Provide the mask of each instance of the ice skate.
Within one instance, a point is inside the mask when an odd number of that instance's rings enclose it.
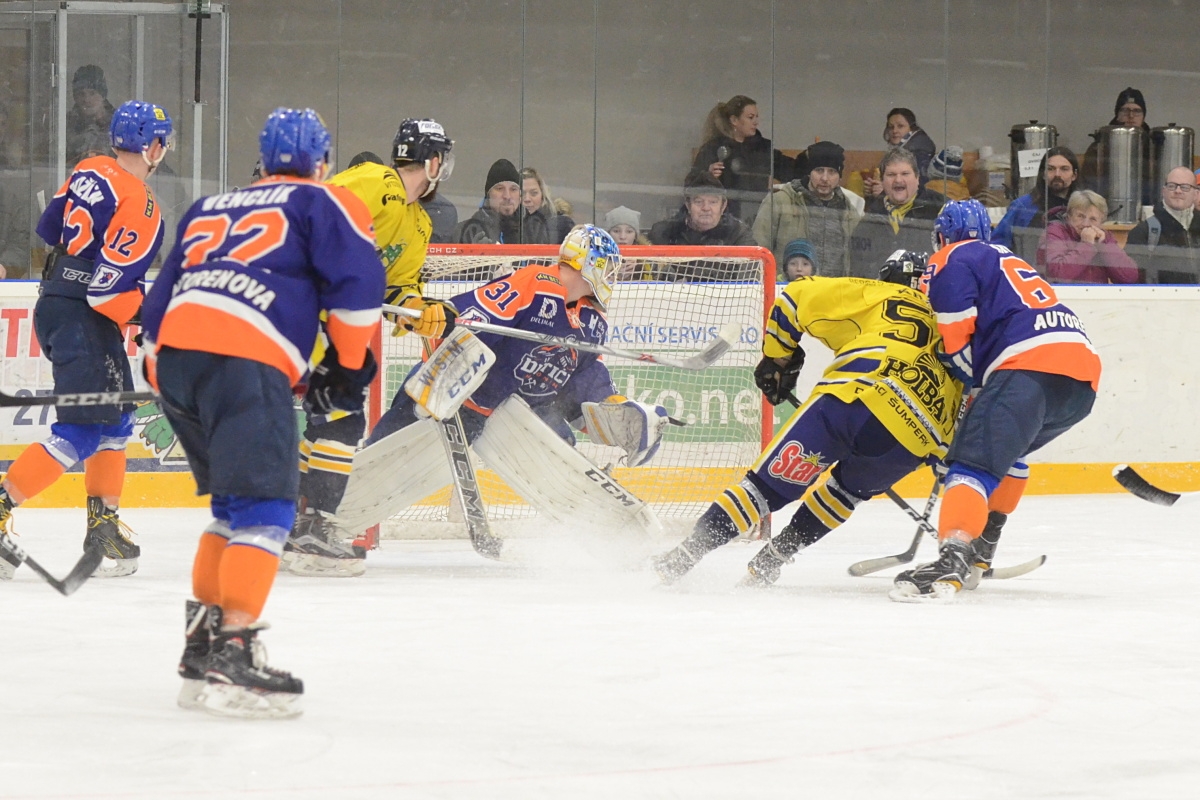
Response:
[[[990,512],[987,523],[982,533],[973,543],[972,565],[963,587],[966,591],[976,589],[980,582],[984,573],[991,567],[1002,530],[1008,516],[999,512]]]
[[[700,559],[688,549],[686,541],[670,551],[653,557],[651,561],[651,565],[663,584],[669,585],[675,583],[690,571]]]
[[[6,490],[0,485],[0,545],[10,542],[10,527],[14,505]],[[0,546],[0,580],[12,580],[16,569],[21,565],[21,559],[4,547]]]
[[[785,556],[776,547],[776,543],[772,541],[766,544],[747,565],[748,573],[743,578],[739,585],[744,587],[765,588],[774,584],[779,578],[782,566],[795,561],[794,557]]]
[[[188,709],[199,709],[204,708],[203,698],[206,685],[205,672],[211,647],[210,609],[199,601],[187,600],[185,611],[185,647],[178,666],[178,672],[183,682],[177,701],[179,706]],[[214,612],[219,615],[219,609]]]
[[[206,710],[216,715],[256,719],[282,719],[301,715],[300,700],[303,694],[303,682],[289,673],[268,666],[265,648],[257,638],[258,633],[270,626],[259,621],[244,629],[222,630],[213,634],[210,653],[204,675],[207,683],[201,699]]]
[[[299,515],[285,546],[281,558],[281,569],[292,574],[307,576],[342,577],[355,577],[365,573],[365,550],[354,547],[344,541],[340,530],[330,517],[323,512],[310,509]]]
[[[92,577],[117,577],[134,574],[137,570],[140,547],[132,542],[130,535],[134,533],[131,528],[119,519],[117,509],[107,507],[99,497],[87,497],[87,532],[84,543],[84,549],[99,548],[104,555],[104,560],[94,573]]]
[[[888,593],[891,599],[898,602],[949,602],[960,591],[969,572],[972,555],[971,545],[955,539],[949,539],[941,543],[939,560],[899,573],[894,580],[894,588]]]

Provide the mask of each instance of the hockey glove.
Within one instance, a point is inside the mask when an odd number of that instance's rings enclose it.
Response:
[[[410,332],[414,332],[426,338],[439,339],[445,338],[454,329],[454,320],[457,316],[457,310],[451,303],[421,296],[412,291],[401,296],[394,304],[420,312],[421,318],[396,317],[395,326],[392,332],[392,336],[403,336]]]
[[[755,384],[773,406],[782,403],[793,392],[797,383],[799,373],[805,361],[805,352],[798,346],[787,360],[764,357],[756,368],[754,374]]]
[[[329,414],[335,411],[358,412],[363,409],[369,385],[379,370],[373,353],[368,348],[362,368],[350,369],[340,364],[336,350],[330,347],[319,365],[311,373],[303,404],[304,410],[311,414]]]

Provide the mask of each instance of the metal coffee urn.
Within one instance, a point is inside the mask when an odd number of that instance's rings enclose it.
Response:
[[[1104,193],[1109,209],[1108,221],[1132,225],[1140,220],[1143,178],[1143,128],[1109,125],[1101,128],[1096,132],[1100,172],[1105,189]]]
[[[1166,182],[1168,173],[1173,169],[1181,166],[1192,170],[1195,133],[1193,128],[1178,125],[1173,122],[1166,126],[1152,128],[1150,136],[1150,167],[1151,175],[1155,187],[1162,187]]]
[[[1027,177],[1020,177],[1019,151],[1044,150],[1057,146],[1057,130],[1055,126],[1041,123],[1032,119],[1028,124],[1013,125],[1009,135],[1011,142],[1010,155],[1011,183],[1014,189],[1014,197],[1032,192],[1037,182],[1037,172]]]

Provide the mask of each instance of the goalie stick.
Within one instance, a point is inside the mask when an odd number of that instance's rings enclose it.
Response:
[[[152,392],[100,392],[96,393],[84,393],[32,396],[25,397],[0,393],[0,407],[49,406],[82,406],[115,405],[158,400],[158,395]]]
[[[688,357],[680,359],[652,353],[626,350],[545,334],[497,325],[471,319],[457,318],[455,324],[480,332],[510,337],[538,343],[563,346],[582,351],[688,370],[702,370],[712,365],[731,349],[741,336],[741,326],[733,322],[721,328],[717,336],[700,351]],[[420,317],[420,312],[403,307],[385,304],[382,308],[384,312],[415,319]]]
[[[1155,486],[1148,481],[1128,465],[1121,464],[1113,468],[1113,478],[1124,488],[1132,494],[1139,498],[1160,506],[1172,507],[1178,504],[1187,504],[1195,502],[1200,496],[1200,492],[1180,493],[1171,492]]]
[[[18,560],[19,563],[25,563],[63,596],[68,596],[76,591],[95,571],[103,560],[103,551],[97,547],[87,548],[82,556],[66,577],[61,580],[57,579],[7,536],[0,536],[0,549]]]

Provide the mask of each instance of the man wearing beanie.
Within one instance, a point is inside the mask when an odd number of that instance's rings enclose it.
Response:
[[[693,169],[686,178],[684,186],[685,203],[675,217],[656,223],[649,232],[650,244],[675,246],[755,246],[756,242],[748,226],[740,220],[728,213],[726,191],[720,180],[705,171]],[[685,276],[682,268],[669,275],[659,275],[664,279],[703,279],[697,274],[689,273]]]
[[[467,244],[542,244],[553,243],[547,226],[536,218],[529,218],[523,222],[518,212],[521,208],[521,175],[512,162],[506,159],[499,159],[492,164],[488,172],[484,187],[484,200],[478,211],[470,218],[459,225],[457,242]]]
[[[87,154],[92,142],[100,140],[107,141],[110,122],[115,109],[108,100],[108,88],[103,69],[96,65],[90,64],[77,68],[72,79],[72,92],[74,104],[67,114],[66,127],[66,157],[68,167],[72,167]]]
[[[785,244],[795,239],[806,239],[813,245],[824,275],[847,276],[850,270],[849,247],[851,235],[863,214],[863,199],[841,187],[840,182],[844,164],[843,147],[831,142],[817,142],[809,147],[797,162],[804,164],[802,176],[776,189],[762,204],[753,226],[754,237],[761,245],[772,250],[778,264],[783,263]]]
[[[1141,91],[1132,87],[1127,87],[1118,94],[1114,107],[1114,116],[1107,124],[1141,128],[1143,132],[1142,139],[1142,172],[1143,178],[1142,205],[1150,205],[1156,201],[1157,195],[1153,177],[1150,173],[1150,127],[1146,121],[1147,109],[1145,100]],[[1101,174],[1102,166],[1099,161],[1099,141],[1097,138],[1086,150],[1082,167],[1082,175],[1085,185],[1094,188],[1103,196],[1107,197],[1107,176]]]

